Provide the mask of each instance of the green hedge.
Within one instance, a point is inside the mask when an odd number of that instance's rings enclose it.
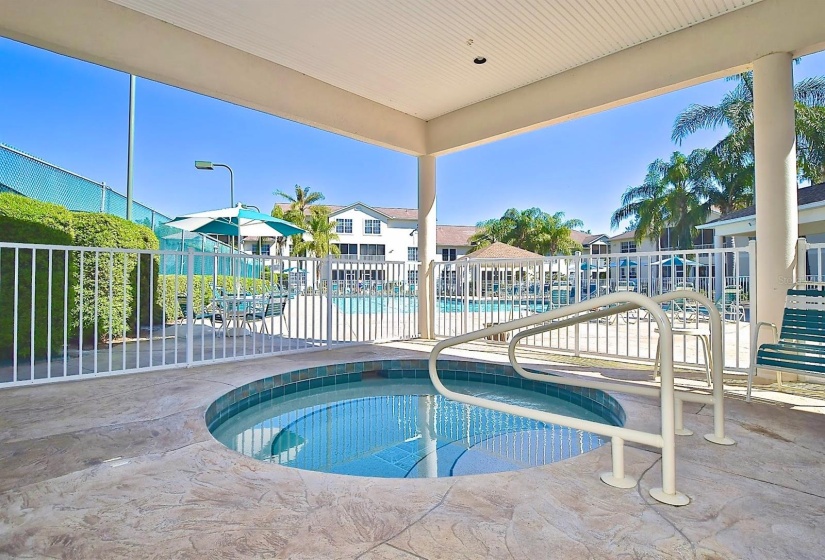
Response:
[[[82,285],[83,306],[82,319],[84,341],[93,340],[96,326],[99,340],[122,337],[125,325],[126,335],[134,335],[139,313],[141,325],[148,325],[152,298],[150,286],[157,286],[159,260],[148,255],[116,253],[101,253],[98,260],[93,253],[85,253],[82,272],[76,268],[75,283],[79,291]],[[73,216],[74,232],[74,244],[81,247],[95,247],[151,250],[158,248],[158,241],[151,229],[108,214],[76,212]],[[73,315],[72,330],[79,337],[81,317],[78,304]],[[104,302],[103,306],[97,308],[97,322],[95,326],[95,301]],[[163,311],[157,308],[159,301],[155,300],[156,320]],[[140,311],[137,310],[138,286],[140,295]],[[138,260],[140,260],[140,278],[138,278]],[[97,278],[97,291],[94,285]]]
[[[49,345],[48,335],[49,289],[49,251],[17,249],[18,276],[15,280],[15,249],[3,248],[0,252],[0,310],[0,359],[7,360],[13,356],[14,338],[14,295],[16,286],[18,299],[17,312],[17,354],[19,358],[31,358],[32,298],[34,294],[34,356],[46,355]],[[8,242],[56,245],[71,245],[73,241],[72,214],[62,206],[38,201],[10,193],[0,193],[0,241]],[[64,288],[65,282],[66,257],[64,252],[54,251],[51,256],[52,330],[52,349],[59,351],[63,341],[64,319],[64,301],[68,295],[69,310],[74,306],[74,291],[71,283],[67,294]],[[35,272],[34,291],[31,280],[33,259]],[[70,277],[76,268],[70,257]]]

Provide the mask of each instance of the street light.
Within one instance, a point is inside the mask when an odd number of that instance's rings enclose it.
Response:
[[[234,200],[234,176],[231,167],[225,164],[215,163],[208,161],[195,160],[195,165],[196,169],[203,170],[214,170],[215,167],[221,167],[225,168],[229,171],[230,177],[230,189],[231,207],[235,207]]]

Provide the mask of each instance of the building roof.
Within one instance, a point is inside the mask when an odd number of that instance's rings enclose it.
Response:
[[[800,188],[797,191],[797,203],[798,207],[825,201],[825,183],[821,183],[816,185]],[[746,208],[725,214],[716,219],[707,222],[704,225],[716,224],[745,218],[755,216],[755,204]]]
[[[461,257],[461,259],[526,259],[543,258],[542,255],[500,242],[496,242],[480,250]]]
[[[334,205],[321,203],[317,206],[325,206],[329,209],[331,216],[343,210],[351,208],[359,205],[373,210],[384,215],[389,219],[408,220],[418,220],[418,209],[401,208],[381,207],[372,206],[359,202],[348,205]],[[284,212],[288,211],[290,207],[290,203],[276,203]]]
[[[610,241],[618,241],[633,240],[635,237],[635,230],[628,230],[618,234],[612,237],[610,237]]]
[[[584,232],[579,230],[571,230],[571,238],[578,243],[584,247],[588,246],[602,238],[607,238],[606,234],[592,234],[588,232]]]
[[[476,226],[446,225],[438,225],[436,228],[436,244],[444,246],[471,246],[470,237],[475,234],[477,230]]]

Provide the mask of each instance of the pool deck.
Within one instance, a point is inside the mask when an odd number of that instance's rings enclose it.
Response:
[[[709,408],[685,404],[685,425],[698,435],[677,439],[677,487],[693,501],[681,509],[653,502],[646,490],[660,484],[660,454],[632,443],[625,450],[628,475],[642,478],[636,488],[621,491],[599,482],[598,473],[610,470],[610,445],[556,464],[516,472],[430,480],[356,478],[303,471],[258,462],[230,451],[211,437],[202,420],[207,406],[230,389],[265,376],[309,366],[395,357],[425,357],[430,344],[419,342],[357,347],[177,370],[140,373],[0,391],[0,557],[55,558],[351,558],[404,560],[418,558],[606,558],[821,559],[825,543],[825,404],[817,388],[804,397],[758,390],[755,403],[743,403],[741,386],[733,384],[727,402],[728,432],[738,443],[730,448],[709,444],[699,435],[712,431]],[[551,363],[549,355],[528,351],[524,361],[548,370],[615,379],[647,380],[650,366],[572,361]],[[651,399],[614,394],[626,409],[630,428],[656,430],[659,422],[659,406]],[[499,348],[479,353],[479,348],[458,351],[453,355],[497,362],[506,360]],[[700,372],[684,383],[700,388]]]

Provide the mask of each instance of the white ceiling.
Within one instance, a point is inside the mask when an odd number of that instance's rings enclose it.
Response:
[[[752,0],[303,0],[108,0],[287,67],[337,87],[414,116],[428,120],[644,42],[760,1]],[[483,66],[472,63],[475,56],[485,56],[488,61]]]

